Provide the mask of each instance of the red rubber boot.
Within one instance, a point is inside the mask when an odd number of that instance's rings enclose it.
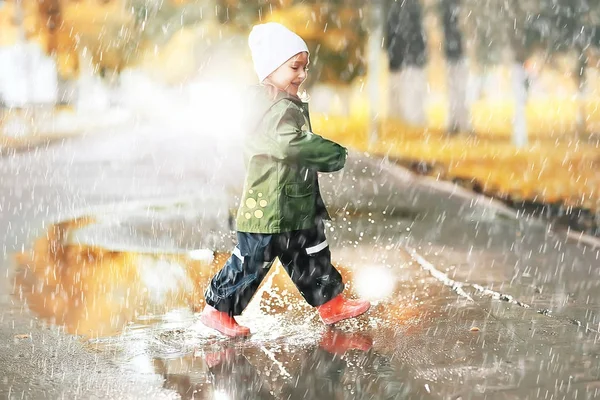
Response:
[[[370,307],[370,303],[365,300],[352,300],[346,299],[340,294],[333,299],[322,305],[317,307],[317,309],[323,322],[328,325],[333,324],[342,320],[358,316],[366,312]]]
[[[225,335],[231,337],[246,336],[250,335],[250,329],[238,324],[233,317],[224,312],[219,311],[208,305],[206,305],[200,316],[200,321],[205,325],[216,330]]]
[[[227,348],[220,351],[210,353],[206,353],[204,356],[205,361],[208,367],[211,368],[220,364],[225,361],[231,361],[235,356],[235,350],[231,348]]]

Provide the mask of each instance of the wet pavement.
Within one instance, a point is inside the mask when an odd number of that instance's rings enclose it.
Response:
[[[203,307],[202,292],[212,274],[221,266],[234,240],[228,221],[243,171],[234,157],[236,141],[160,126],[133,125],[130,129],[85,137],[52,147],[0,158],[0,222],[3,253],[4,282],[0,316],[0,395],[12,398],[63,398],[354,399],[448,399],[519,398],[572,399],[600,397],[599,336],[600,274],[600,247],[594,238],[561,231],[528,215],[521,215],[492,200],[430,178],[416,176],[390,162],[354,152],[343,172],[321,176],[325,201],[336,218],[327,228],[333,259],[347,282],[347,295],[367,297],[374,305],[366,315],[330,328],[323,326],[280,267],[274,268],[240,320],[254,331],[248,340],[230,340],[199,324],[196,312]]]

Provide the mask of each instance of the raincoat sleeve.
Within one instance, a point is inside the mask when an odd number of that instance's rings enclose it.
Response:
[[[314,169],[320,172],[333,172],[342,169],[345,163],[347,155],[347,149],[340,145],[311,132],[304,128],[305,120],[301,110],[290,102],[288,106],[283,109],[276,127],[276,139],[280,153],[286,161],[296,163],[302,166]]]

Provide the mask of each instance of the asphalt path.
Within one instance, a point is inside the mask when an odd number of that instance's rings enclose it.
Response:
[[[326,328],[280,268],[274,267],[240,321],[253,329],[250,339],[232,341],[199,324],[195,310],[203,305],[198,295],[235,242],[228,216],[235,203],[243,172],[238,139],[167,126],[138,124],[0,157],[0,237],[3,251],[0,314],[0,394],[13,398],[315,398],[441,398],[599,398],[598,329],[600,248],[594,238],[557,230],[543,221],[519,214],[494,201],[434,179],[416,176],[382,158],[352,152],[344,172],[321,175],[322,192],[334,218],[327,230],[333,258],[346,280],[348,295],[367,297],[374,304],[366,316]],[[130,281],[150,293],[165,293],[167,287],[196,294],[171,303],[159,295],[147,297],[141,313],[137,304],[119,303],[118,309],[109,308],[106,293],[114,297],[121,271],[113,266],[101,289],[36,284],[34,272],[15,261],[15,254],[35,248],[35,242],[48,237],[51,225],[84,216],[93,217],[93,222],[72,230],[60,241],[74,251],[86,244],[109,251],[116,256],[131,254],[137,272]],[[99,303],[93,318],[77,312],[73,288]],[[51,265],[53,273],[72,277],[85,271],[86,263],[71,260],[69,267]],[[65,293],[62,320],[54,309],[35,307],[52,301]],[[209,260],[198,262],[198,253]]]

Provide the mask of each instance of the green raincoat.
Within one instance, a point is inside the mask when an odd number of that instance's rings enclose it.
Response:
[[[246,170],[245,184],[236,220],[237,230],[243,232],[270,234],[312,228],[321,219],[330,219],[320,193],[317,173],[338,171],[345,165],[347,150],[340,145],[311,132],[311,128],[307,104],[295,97],[280,91],[275,98],[269,98],[268,89],[263,86],[257,86],[252,89],[252,94],[249,105],[249,112],[244,124],[248,131],[244,142]]]

